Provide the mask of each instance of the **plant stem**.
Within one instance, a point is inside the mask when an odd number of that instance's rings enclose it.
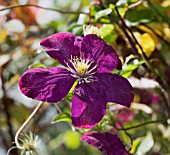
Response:
[[[159,73],[157,73],[151,64],[148,58],[143,50],[142,46],[139,43],[133,33],[131,29],[128,27],[123,19],[120,14],[117,7],[115,7],[115,9],[119,18],[120,19],[122,23],[125,28],[126,29],[128,30],[131,35],[131,36],[142,52],[143,59],[146,61],[146,65],[148,65],[144,67],[148,67],[148,68],[153,74],[160,85],[162,87],[161,90],[165,98],[166,99],[165,104],[167,108],[168,115],[170,116],[170,107],[169,96],[167,92],[168,88],[167,84],[164,81],[161,77]],[[124,33],[124,28],[122,28],[122,29]],[[149,74],[149,71],[148,72]]]
[[[123,25],[125,28],[126,29],[127,29],[136,43],[139,47],[142,52],[142,54],[144,58],[144,59],[148,61],[148,59],[144,51],[143,50],[142,46],[140,45],[133,33],[131,29],[127,26],[125,22],[121,16],[117,7],[115,7],[116,12]]]
[[[22,131],[24,128],[30,121],[40,108],[43,102],[41,100],[34,110],[27,119],[22,125],[17,132],[15,136],[15,141],[17,148],[21,149],[25,148],[19,144],[18,139],[19,135]]]
[[[110,19],[110,21],[118,25],[122,30],[124,34],[127,39],[133,50],[137,56],[140,56],[140,54],[139,54],[137,49],[133,41],[130,36],[126,30],[126,23],[125,25],[123,20],[118,21],[118,20],[114,18],[114,15],[113,17],[110,13],[108,16]],[[98,0],[98,2],[101,8],[104,9],[105,9],[105,7],[102,1],[100,0]],[[118,11],[118,15],[121,17],[119,13]]]
[[[56,102],[55,104],[54,104],[59,113],[62,114],[63,113],[61,109],[60,108]],[[71,127],[72,131],[75,131],[76,130],[74,126],[70,123],[68,121],[68,125]]]
[[[159,72],[158,74],[152,66],[142,47],[137,40],[132,31],[126,24],[124,20],[121,16],[117,7],[115,5],[115,9],[117,14],[119,18],[119,21],[115,19],[113,15],[108,15],[108,16],[112,22],[117,24],[120,27],[127,38],[130,44],[136,55],[140,57],[141,56],[138,51],[138,49],[137,49],[135,44],[137,44],[140,49],[142,52],[142,56],[145,61],[146,61],[146,66],[144,63],[144,67],[150,69],[148,70],[146,69],[150,75],[150,70],[151,72],[155,77],[156,81],[158,81],[158,82],[162,88],[161,90],[164,96],[165,100],[165,104],[167,108],[168,115],[170,116],[170,103],[168,92],[168,88],[169,88],[162,78],[160,77]],[[105,9],[105,7],[102,2],[101,0],[98,0],[99,4],[102,9]],[[130,32],[130,36],[129,34]]]
[[[54,104],[56,108],[60,114],[63,113],[61,109],[60,108],[56,102],[55,104]]]
[[[149,0],[147,1],[151,9],[152,9],[161,17],[163,18],[161,19],[165,20],[163,21],[167,23],[170,28],[170,23],[168,19],[165,17],[164,16],[154,5],[149,1],[151,0]]]
[[[54,11],[64,14],[84,14],[88,15],[88,13],[80,11],[72,11],[60,10],[55,8],[51,8],[43,7],[38,5],[30,4],[26,4],[22,5],[18,4],[13,4],[15,5],[11,5],[4,8],[1,8],[0,11],[4,11],[4,10],[16,8],[21,7],[35,7],[47,10]]]
[[[167,117],[166,119],[162,119],[158,120],[145,122],[137,125],[125,128],[120,129],[116,127],[117,130],[130,130],[141,127],[142,126],[144,126],[155,123],[163,122],[167,120]]]

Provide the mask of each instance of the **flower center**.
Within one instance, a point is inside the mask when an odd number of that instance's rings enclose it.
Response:
[[[89,64],[89,60],[85,60],[78,58],[74,58],[76,59],[72,59],[72,63],[74,67],[77,72],[81,77],[86,75],[87,71],[91,64],[90,62]]]
[[[68,62],[67,64],[66,62],[68,70],[71,71],[72,74],[70,75],[78,79],[80,83],[83,81],[88,82],[86,83],[93,81],[92,79],[94,79],[93,74],[97,73],[95,71],[95,70],[97,67],[97,65],[93,66],[93,67],[91,66],[94,61],[92,60],[93,61],[83,59],[83,58],[74,57],[74,59],[71,55],[71,59],[70,62],[72,66],[69,66]]]

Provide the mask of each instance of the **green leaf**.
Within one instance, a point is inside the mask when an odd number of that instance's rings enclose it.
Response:
[[[120,75],[126,78],[127,78],[132,74],[134,70],[138,68],[138,67],[144,63],[145,63],[145,60],[138,61],[134,61],[137,60],[136,58],[135,60],[122,69],[119,73]]]
[[[101,36],[103,38],[104,38],[110,34],[111,34],[114,29],[114,25],[110,24],[102,24],[104,25],[100,28],[99,29],[101,33],[100,37]]]
[[[133,24],[131,25],[138,23],[147,23],[152,20],[154,19],[154,15],[152,11],[148,9],[136,10],[137,9],[132,9],[128,11],[126,15],[126,18],[130,24]]]
[[[59,122],[64,122],[62,121],[67,122],[72,122],[71,117],[71,115],[67,113],[63,113],[61,114],[57,114],[59,115],[55,116],[51,123],[53,124]]]
[[[150,151],[154,144],[154,140],[151,132],[148,132],[145,138],[142,140],[137,149],[137,153],[138,152],[141,154],[145,154],[149,151]]]
[[[98,12],[95,14],[95,18],[98,19],[104,16],[106,16],[112,12],[112,9],[111,8],[107,8],[107,9],[102,10]]]
[[[36,63],[34,64],[29,65],[28,69],[29,67],[29,69],[34,68],[42,67],[45,68],[47,67],[43,64],[39,63]]]
[[[109,24],[103,24],[103,26],[99,28],[100,32],[101,32],[100,36],[102,36],[100,37],[104,39],[103,40],[109,44],[111,44],[112,45],[115,41],[116,40],[118,35],[116,31],[115,33],[114,26],[115,25]]]
[[[83,30],[83,25],[74,23],[70,25],[67,31],[70,32],[71,32],[77,36],[80,36],[82,34]]]

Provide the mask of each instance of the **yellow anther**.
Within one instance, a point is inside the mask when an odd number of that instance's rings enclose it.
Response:
[[[94,76],[94,75],[96,72],[97,65],[91,66],[94,62],[94,60],[87,60],[83,57],[85,56],[81,56],[81,58],[77,57],[72,57],[72,55],[70,60],[69,60],[71,64],[69,66],[69,63],[65,62],[67,66],[67,69],[71,72],[71,76],[78,79],[79,83],[87,82],[85,83],[93,82],[95,77]]]
[[[82,76],[85,75],[88,68],[88,65],[84,63],[78,62],[77,67],[77,71],[81,77]]]
[[[80,76],[84,76],[86,73],[88,69],[91,64],[90,62],[89,64],[89,60],[84,60],[80,58],[74,57],[76,58],[72,58],[70,62],[71,62],[77,72]]]

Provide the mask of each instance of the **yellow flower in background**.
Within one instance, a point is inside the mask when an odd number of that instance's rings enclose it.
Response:
[[[5,41],[7,37],[7,31],[8,30],[4,29],[0,31],[0,43],[6,42]]]
[[[155,49],[156,44],[155,43],[153,39],[149,33],[140,34],[139,32],[134,32],[134,34],[137,40],[142,47],[144,52],[148,58],[149,57],[150,57],[153,52]],[[136,46],[138,50],[139,54],[142,54],[142,52],[137,44]]]
[[[155,33],[154,32],[150,29],[145,26],[141,25],[140,24],[139,28],[146,33],[147,33],[151,36],[154,41],[156,45],[160,43],[160,39],[158,38],[156,34],[154,34],[156,33],[161,36],[163,35],[163,34],[160,29],[161,25],[157,25],[153,26],[155,25],[152,26],[154,27],[150,26],[155,32]]]

